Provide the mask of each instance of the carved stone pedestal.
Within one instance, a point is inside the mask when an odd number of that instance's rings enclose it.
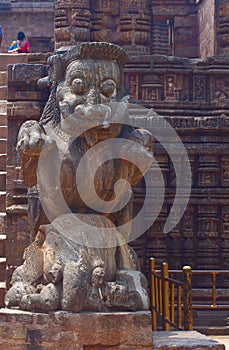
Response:
[[[33,349],[40,350],[109,350],[114,349],[127,350],[141,350],[152,349],[152,340],[151,319],[150,312],[145,311],[133,312],[97,313],[69,313],[60,311],[48,314],[36,313],[14,310],[0,309],[0,349],[9,350],[31,350]]]

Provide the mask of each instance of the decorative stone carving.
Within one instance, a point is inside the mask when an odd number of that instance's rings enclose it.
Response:
[[[151,51],[150,45],[151,32],[150,34],[151,26],[151,19],[148,2],[145,0],[136,1],[132,0],[122,4],[121,7],[122,10],[120,18],[120,42],[123,48],[129,53],[135,55],[149,54]]]
[[[203,187],[214,187],[218,185],[219,183],[219,174],[218,161],[219,163],[218,157],[208,155],[210,156],[200,156],[199,159],[199,168],[198,166],[199,179],[198,184]]]
[[[75,173],[80,161],[87,151],[92,150],[92,158],[99,160],[103,151],[94,151],[93,147],[102,141],[119,137],[134,140],[138,147],[128,148],[128,153],[132,153],[135,158],[139,158],[147,171],[153,158],[152,153],[153,144],[151,133],[143,129],[133,129],[122,125],[122,114],[129,98],[124,95],[122,71],[126,58],[124,51],[120,47],[106,43],[92,43],[59,49],[57,53],[49,58],[49,77],[41,80],[40,85],[52,83],[51,92],[40,121],[28,121],[23,124],[18,135],[17,148],[21,155],[24,181],[30,188],[29,203],[29,212],[34,231],[35,239],[25,251],[23,264],[16,269],[12,277],[12,286],[7,293],[5,300],[7,307],[18,306],[24,310],[36,310],[47,311],[59,309],[75,312],[86,310],[97,311],[120,310],[136,310],[149,309],[146,279],[140,271],[137,256],[127,243],[131,228],[128,224],[126,231],[117,229],[132,219],[132,198],[122,209],[109,214],[100,215],[83,201],[75,184]],[[92,180],[85,162],[84,174],[85,192],[93,180],[98,197],[109,203],[113,198],[113,189],[116,182],[120,177],[129,181],[131,185],[136,185],[143,175],[134,164],[122,159],[111,159],[101,165]],[[58,197],[59,185],[65,202],[73,214],[66,213]],[[93,203],[97,201],[89,190],[86,195]],[[119,101],[118,107],[113,111],[108,105]],[[115,196],[122,202],[125,190]],[[45,168],[41,168],[40,162],[39,158],[45,160]],[[59,172],[56,165],[59,158],[62,160]],[[40,172],[44,181],[38,183],[38,176]],[[80,130],[79,136],[73,137],[75,130]],[[120,116],[119,121],[112,119],[115,114]],[[56,219],[61,225],[62,230],[56,226]],[[46,192],[41,191],[45,185]],[[122,155],[122,146],[119,151]]]
[[[115,43],[119,43],[120,39],[119,30],[118,32],[119,26],[119,2],[112,0],[107,1],[101,0],[97,0],[92,3],[92,29],[91,36],[92,40],[97,41],[105,41]]]
[[[221,158],[221,169],[222,167],[221,176],[221,182],[223,186],[228,187],[229,183],[229,156],[227,155],[226,155]]]
[[[160,77],[157,75],[145,75],[143,81],[142,85],[141,83],[142,96],[142,100],[147,101],[145,102],[152,101],[161,101],[162,99],[162,91],[163,87],[160,81]]]
[[[83,1],[68,1],[56,0],[55,3],[55,43],[56,49],[60,48],[61,46],[74,45],[80,42],[90,40],[90,25],[91,15],[90,11],[89,0]]]
[[[213,101],[214,101],[221,104],[219,105],[224,105],[228,104],[229,92],[229,79],[227,78],[225,79],[221,78],[217,78],[215,82],[215,86],[214,90]]]
[[[165,79],[165,100],[168,101],[173,101],[177,100],[177,89],[175,79],[175,77],[171,75],[172,76],[166,76]]]
[[[206,91],[205,81],[205,77],[203,76],[195,76],[194,79],[194,100],[199,101],[205,101]]]
[[[138,76],[137,74],[133,74],[129,76],[127,80],[129,87],[129,89],[130,95],[133,101],[138,100],[138,90],[139,86],[138,81]]]

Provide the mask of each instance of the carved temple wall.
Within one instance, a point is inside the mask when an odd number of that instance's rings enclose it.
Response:
[[[7,160],[6,169],[7,173],[6,188],[7,193],[6,198],[6,233],[7,237],[6,246],[6,261],[7,259],[6,280],[8,284],[14,267],[20,265],[23,260],[23,254],[24,250],[30,243],[30,229],[28,224],[27,209],[27,189],[24,184],[20,166],[20,159],[15,147],[19,129],[23,122],[30,119],[34,119],[39,120],[46,101],[48,96],[48,91],[39,90],[36,84],[38,79],[47,75],[47,71],[45,63],[49,55],[45,54],[30,54],[28,57],[28,64],[8,65],[8,98],[7,107],[8,127],[7,150]]]
[[[229,145],[228,141],[229,111],[228,89],[229,83],[229,59],[210,58],[204,61],[180,59],[171,59],[164,56],[152,56],[151,57],[133,58],[126,66],[126,78],[129,84],[133,102],[138,99],[140,104],[153,109],[166,118],[178,133],[186,147],[188,153],[192,171],[192,191],[187,209],[180,223],[166,236],[162,231],[175,194],[176,181],[173,167],[170,159],[160,145],[156,144],[155,154],[164,176],[166,189],[164,205],[158,218],[154,224],[143,237],[133,244],[145,263],[152,256],[156,256],[159,262],[168,261],[171,268],[180,269],[182,265],[189,264],[195,269],[228,269],[229,245],[228,235],[229,219],[229,202],[228,198],[229,184]],[[139,205],[144,194],[144,190],[137,188],[136,193],[136,205]],[[173,90],[168,88],[168,80],[172,84]],[[146,213],[146,219],[150,220],[151,213]]]
[[[227,0],[221,0],[216,3],[217,17],[217,32],[216,36],[217,48],[217,53],[220,55],[228,55],[229,53],[229,26],[228,22],[229,14],[229,4]]]
[[[107,41],[119,44],[132,54],[162,54],[186,57],[205,57],[213,55],[228,55],[229,35],[228,22],[229,12],[227,0],[145,0],[138,1],[124,0],[120,1],[106,0],[83,1],[59,0],[36,1],[0,0],[0,13],[1,23],[4,33],[2,52],[6,52],[10,42],[14,39],[19,30],[24,31],[28,37],[33,52],[51,52],[54,47],[54,27],[56,48],[82,41]]]

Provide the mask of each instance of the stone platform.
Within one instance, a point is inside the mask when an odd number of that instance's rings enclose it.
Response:
[[[85,313],[76,314],[60,311],[48,314],[27,312],[16,310],[4,309],[0,309],[0,349],[3,350],[116,350],[152,350],[152,341],[151,318],[150,312],[126,312],[104,313]]]
[[[205,335],[202,334],[196,331],[160,331],[158,332],[153,332],[153,339],[154,345],[153,349],[158,350],[224,350],[225,346],[216,341],[211,339]]]

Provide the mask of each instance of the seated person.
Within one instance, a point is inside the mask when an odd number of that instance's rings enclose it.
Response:
[[[17,35],[17,40],[12,41],[8,49],[8,53],[27,53],[31,52],[30,49],[30,45],[25,36],[24,32],[20,31]]]

